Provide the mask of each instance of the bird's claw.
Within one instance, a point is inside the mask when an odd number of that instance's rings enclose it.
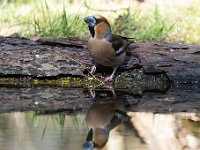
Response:
[[[96,96],[96,94],[95,90],[91,89],[89,90],[92,97],[93,98],[97,97]]]
[[[108,77],[106,77],[104,81],[106,82],[107,81],[112,81],[113,77],[113,75],[112,75]]]
[[[91,69],[90,73],[93,74],[96,72],[96,66],[94,64]]]

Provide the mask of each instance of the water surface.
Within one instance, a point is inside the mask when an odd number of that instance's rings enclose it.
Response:
[[[126,121],[118,125],[110,131],[109,139],[106,144],[102,149],[105,150],[150,150],[148,149],[157,150],[177,150],[186,148],[189,149],[200,149],[200,119],[199,114],[191,113],[160,114],[147,113],[143,112],[128,112],[128,115],[131,117],[129,121]],[[34,112],[23,113],[19,112],[9,113],[0,114],[0,146],[2,150],[39,150],[43,149],[54,150],[79,150],[85,142],[89,130],[85,118],[86,114],[82,113],[83,114],[59,115],[38,115],[36,117]]]
[[[140,94],[126,91],[100,90],[95,91],[80,89],[50,88],[46,87],[38,87],[34,88],[0,88],[1,107],[0,120],[0,150],[39,150],[43,149],[54,150],[77,150],[82,149],[83,145],[87,145],[88,141],[93,142],[95,149],[110,150],[178,150],[186,149],[191,150],[196,150],[200,149],[200,114],[199,112],[200,96],[198,87],[179,87],[170,89],[166,92],[150,91]],[[86,146],[88,150],[92,147]]]

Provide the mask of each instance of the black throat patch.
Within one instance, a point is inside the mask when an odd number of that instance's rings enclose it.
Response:
[[[91,32],[92,37],[94,37],[95,33],[94,27],[90,27],[89,25],[90,34]]]

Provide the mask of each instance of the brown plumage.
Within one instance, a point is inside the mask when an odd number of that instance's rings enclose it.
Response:
[[[87,46],[91,56],[94,59],[95,63],[91,70],[92,75],[96,70],[96,63],[105,66],[114,68],[113,69],[113,71],[111,75],[104,80],[106,81],[110,81],[112,80],[117,69],[120,65],[122,65],[125,59],[126,55],[126,49],[130,43],[128,40],[128,38],[113,34],[112,33],[110,25],[106,18],[100,15],[96,15],[92,16],[87,16],[84,20],[88,25],[91,35],[91,37],[89,38]]]
[[[122,102],[116,98],[114,97],[107,97],[93,103],[91,107],[89,109],[86,116],[86,120],[90,130],[89,129],[88,135],[86,141],[83,146],[83,149],[86,150],[92,149],[94,147],[98,148],[102,148],[107,142],[109,137],[109,134],[111,130],[122,122],[127,121],[128,119],[128,115],[124,111],[124,107]]]

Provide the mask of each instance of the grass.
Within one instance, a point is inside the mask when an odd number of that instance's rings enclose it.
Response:
[[[135,38],[138,41],[165,41],[165,40],[168,35],[173,30],[174,24],[175,23],[169,22],[171,23],[166,22],[169,20],[167,18],[162,16],[159,12],[159,10],[158,6],[155,6],[155,10],[152,11],[151,17],[147,16],[142,16],[140,10],[136,10],[130,14],[128,15],[119,16],[115,21],[114,24],[116,25],[114,29],[115,32],[121,35]]]
[[[77,36],[80,34],[81,38],[82,37],[84,33],[82,29],[83,29],[83,25],[84,25],[82,21],[79,13],[75,14],[77,15],[72,15],[72,16],[68,14],[65,8],[67,6],[66,5],[63,1],[63,7],[61,11],[61,12],[56,13],[52,13],[46,1],[47,0],[44,0],[44,4],[41,3],[40,9],[42,10],[42,14],[38,17],[37,18],[34,14],[33,21],[31,20],[28,27],[29,29],[33,29],[33,31],[29,33],[29,35],[34,34],[43,37],[62,37]]]
[[[67,12],[66,8],[67,2],[64,0],[62,4],[62,7],[60,11],[56,11],[52,9],[54,8],[49,7],[48,2],[45,0],[40,0],[36,1],[30,0],[28,4],[24,2],[20,4],[21,3],[3,3],[1,4],[2,10],[0,10],[0,14],[6,14],[1,17],[0,22],[0,26],[2,30],[0,33],[2,33],[2,35],[6,35],[11,34],[16,32],[25,37],[37,36],[42,37],[71,37],[78,36],[83,37],[83,35],[87,32],[86,27],[79,13],[73,14],[73,15]],[[7,30],[2,31],[4,26],[7,26]],[[23,9],[29,9],[26,11],[27,10],[21,11]],[[27,15],[22,15],[27,12]],[[85,27],[85,30],[83,30],[83,27]],[[9,10],[10,12],[7,11]]]
[[[54,0],[40,0],[36,1],[32,0],[18,0],[17,2],[13,0],[0,0],[0,12],[1,16],[0,21],[0,35],[9,35],[16,32],[25,37],[32,37],[36,36],[41,37],[73,37],[88,38],[89,34],[87,27],[83,21],[83,17],[89,14],[99,13],[108,17],[114,32],[121,35],[135,38],[138,41],[164,41],[185,43],[198,44],[200,41],[200,13],[198,7],[200,4],[199,0],[191,0],[190,2],[184,3],[179,0],[174,0],[173,4],[167,1],[162,3],[158,1],[152,1],[148,0],[144,3],[139,5],[135,2],[129,2],[132,4],[129,8],[129,13],[124,10],[118,10],[118,6],[124,7],[123,2],[119,4],[116,2],[110,2],[106,3],[103,1],[95,0],[88,0],[89,6],[95,9],[95,6],[99,6],[96,11],[84,6],[84,1]],[[100,9],[106,6],[111,10],[115,9],[116,11],[101,11]]]

